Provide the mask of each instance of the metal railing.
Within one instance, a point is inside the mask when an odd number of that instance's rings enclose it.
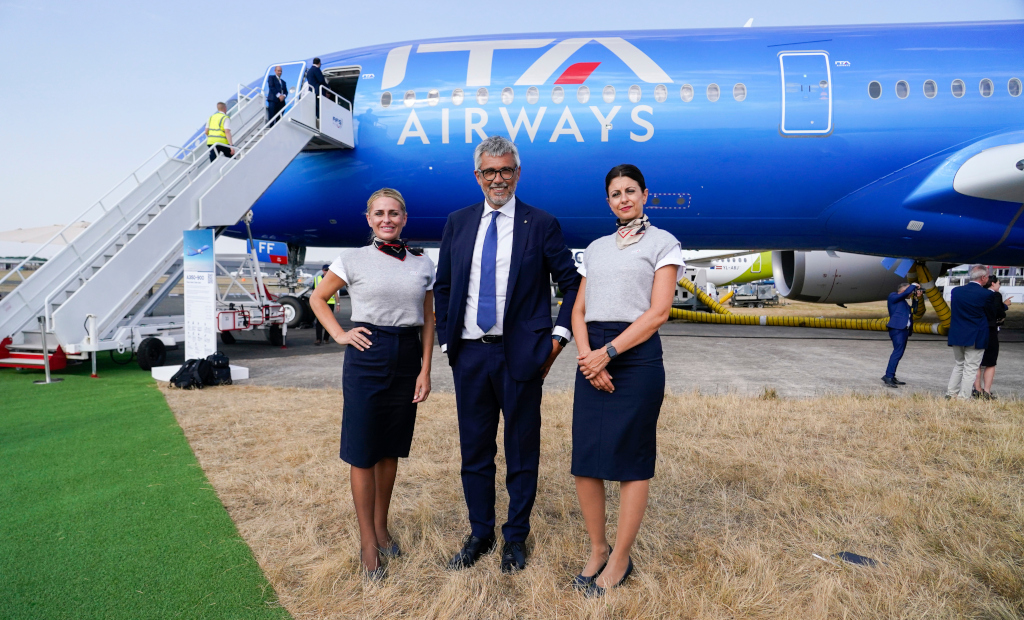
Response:
[[[255,144],[272,129],[275,124],[283,119],[284,115],[292,109],[313,90],[307,89],[303,89],[297,96],[276,114],[272,117],[264,122],[263,126],[256,130],[245,140],[243,144],[235,146],[236,154],[232,156],[229,162],[219,170],[219,176],[223,177],[241,161],[248,153]]]
[[[328,99],[341,106],[343,101],[346,107],[351,113],[353,110],[352,102],[323,85],[318,88],[320,88],[320,97]],[[326,96],[328,94],[331,96]]]
[[[193,184],[193,177],[191,173],[207,162],[209,155],[217,146],[208,144],[201,157],[198,153],[198,147],[194,147],[190,153],[191,161],[187,167],[168,184],[161,179],[161,185],[165,191],[150,201],[123,225],[117,233],[111,236],[111,243],[103,245],[88,258],[81,262],[78,268],[65,278],[61,284],[53,289],[44,301],[44,315],[46,319],[47,329],[53,330],[53,302],[55,297],[66,292],[67,287],[86,270],[108,250],[111,245],[116,244],[121,237],[125,235],[166,196],[166,191],[176,186],[183,180],[187,181],[185,188]],[[239,111],[250,104],[258,98],[247,98],[245,104],[241,106],[236,105],[232,110]],[[262,126],[255,131],[253,135],[258,135],[263,131]],[[194,144],[199,138],[191,140],[188,146]]]
[[[205,124],[190,141],[183,146],[165,145],[150,156],[139,166],[105,193],[99,200],[88,207],[19,263],[0,279],[0,286],[17,274],[20,279],[19,283],[28,279],[23,273],[26,265],[34,259],[45,258],[38,255],[61,238],[65,246],[72,246],[73,238],[68,239],[67,232],[77,224],[83,222],[94,223],[116,207],[120,207],[122,201],[154,174],[159,173],[159,166],[170,160],[183,161],[194,153],[205,139]],[[263,92],[259,89],[238,84],[236,91],[236,102],[228,112],[229,116],[257,97]],[[160,155],[164,155],[154,171],[140,177],[140,173],[152,163]],[[112,196],[130,181],[135,182],[115,200]],[[98,208],[100,212],[94,220],[89,214]],[[108,207],[107,202],[113,203]]]

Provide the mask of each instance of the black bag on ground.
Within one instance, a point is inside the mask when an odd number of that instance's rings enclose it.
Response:
[[[207,357],[206,361],[210,364],[212,379],[207,385],[231,385],[232,383],[229,361],[228,357],[222,353],[217,352]]]
[[[212,384],[213,376],[211,365],[206,359],[191,359],[186,361],[178,371],[171,377],[170,382],[171,386],[183,389],[201,389],[206,385]]]

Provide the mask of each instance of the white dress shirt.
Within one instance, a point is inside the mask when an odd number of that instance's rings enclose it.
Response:
[[[511,263],[516,200],[514,196],[505,205],[495,211],[499,213],[496,224],[498,238],[495,274],[496,308],[496,323],[485,333],[477,324],[481,271],[481,261],[483,246],[487,230],[491,222],[492,214],[495,210],[485,201],[475,241],[468,286],[464,321],[461,337],[465,339],[478,339],[486,335],[503,335],[504,308],[507,295],[508,280]],[[553,335],[572,339],[572,332],[562,327],[554,327]],[[448,346],[442,346],[442,351],[446,351]]]
[[[493,208],[485,202],[475,241],[467,293],[465,315],[462,333],[462,339],[478,339],[485,335],[502,335],[505,302],[511,261],[516,200],[514,196],[506,204],[497,210],[497,247],[495,277],[496,307],[496,323],[485,333],[477,324],[481,271],[481,259],[486,233],[491,223]]]

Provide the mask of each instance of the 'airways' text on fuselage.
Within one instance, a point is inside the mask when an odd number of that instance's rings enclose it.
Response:
[[[549,113],[547,106],[541,106],[535,109],[532,119],[524,106],[520,109],[514,118],[507,107],[498,108],[505,129],[510,139],[514,141],[523,133],[531,143],[539,139],[554,143],[563,137],[581,143],[585,141],[578,123],[569,106],[565,106],[559,113],[556,108]],[[482,139],[487,137],[486,130],[490,117],[486,109],[468,107],[462,109],[464,117],[452,119],[451,108],[441,108],[440,127],[441,143],[448,144],[451,140],[454,121],[457,138],[463,135],[465,143],[473,143],[474,135]],[[654,113],[653,107],[645,105],[635,105],[630,112],[631,121],[641,133],[637,133],[631,127],[629,133],[630,139],[636,142],[646,142],[654,136],[655,129],[650,119]],[[610,132],[614,129],[613,120],[620,114],[622,106],[613,106],[603,111],[599,106],[589,106],[590,114],[580,121],[592,126],[595,122],[600,129],[602,142],[608,142]],[[397,143],[402,146],[416,139],[422,144],[430,144],[430,139],[414,108],[409,113]],[[540,130],[544,118],[555,118],[555,114],[559,114],[550,135]]]

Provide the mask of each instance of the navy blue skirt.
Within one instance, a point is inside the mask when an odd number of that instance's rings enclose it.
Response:
[[[342,378],[344,401],[341,433],[340,458],[351,465],[368,469],[384,458],[408,458],[414,430],[417,405],[413,402],[416,380],[421,368],[422,351],[420,341],[421,327],[385,327],[356,322],[355,327],[364,327],[370,330],[371,346],[362,352],[350,345],[346,347]]]
[[[656,332],[650,339],[618,355],[607,367],[615,389],[611,394],[594,388],[578,368],[575,385],[572,432],[572,475],[617,481],[647,480],[654,476],[656,455],[656,430],[665,391],[665,375],[660,337]],[[587,326],[591,349],[599,349],[624,331],[631,323],[607,322],[589,322]]]

